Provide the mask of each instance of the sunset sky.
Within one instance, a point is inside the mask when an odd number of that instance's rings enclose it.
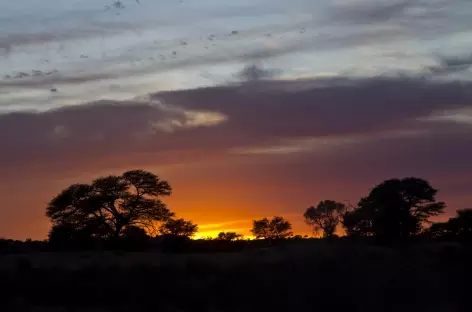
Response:
[[[457,208],[472,208],[472,5],[469,0],[157,0],[124,0],[119,4],[106,0],[0,0],[0,237],[44,239],[50,226],[44,214],[46,203],[70,183],[89,182],[95,177],[140,168],[152,171],[170,182],[175,192],[166,202],[178,215],[200,225],[200,236],[214,235],[224,229],[248,234],[252,219],[280,215],[292,221],[296,233],[310,233],[301,216],[305,209],[323,199],[354,203],[374,185],[388,178],[414,176],[425,178],[440,190],[439,198],[448,204],[447,215],[452,215]]]

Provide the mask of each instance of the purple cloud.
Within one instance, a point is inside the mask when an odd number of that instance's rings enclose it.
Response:
[[[184,150],[204,150],[209,153],[224,154],[235,148],[243,148],[276,146],[284,142],[318,138],[328,138],[337,139],[374,136],[379,133],[401,131],[432,131],[439,128],[437,123],[420,121],[420,119],[445,110],[464,108],[472,105],[472,94],[469,83],[433,82],[428,80],[392,78],[297,81],[260,81],[230,86],[158,93],[154,94],[148,100],[121,102],[104,101],[54,110],[42,113],[13,113],[0,116],[0,144],[2,151],[0,162],[5,168],[23,167],[27,164],[49,163],[58,165],[65,160],[77,159],[86,162],[118,155],[133,157],[141,153],[179,153]],[[447,122],[441,126],[447,132],[454,127]]]

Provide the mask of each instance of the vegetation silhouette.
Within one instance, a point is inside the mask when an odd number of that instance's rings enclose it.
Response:
[[[163,223],[159,229],[161,236],[159,239],[161,250],[165,252],[179,253],[184,252],[189,249],[189,245],[191,244],[190,239],[198,230],[198,226],[190,221],[187,221],[181,218],[179,219],[170,219]]]
[[[198,230],[198,226],[191,221],[187,221],[181,218],[179,219],[170,219],[168,220],[160,226],[159,231],[162,235],[171,235],[181,237],[187,237],[189,238],[195,235]]]
[[[120,238],[119,244],[118,248],[125,250],[134,251],[141,251],[149,249],[151,240],[151,238],[144,229],[134,226],[127,226],[124,230]]]
[[[467,242],[472,242],[472,209],[463,209],[457,210],[455,217],[451,218],[445,222],[441,222],[433,223],[427,232],[433,239],[454,241]]]
[[[276,240],[285,239],[293,235],[292,231],[292,226],[290,222],[279,216],[275,216],[270,221],[267,217],[259,220],[254,220],[251,232],[256,238],[262,238],[268,240]]]
[[[447,247],[441,243],[425,244],[401,248],[392,248],[353,243],[345,240],[306,239],[288,240],[282,245],[272,246],[270,250],[252,249],[226,253],[192,254],[128,253],[35,253],[12,255],[0,259],[0,286],[2,290],[0,307],[2,311],[239,311],[308,311],[313,309],[313,302],[320,311],[333,309],[333,303],[340,310],[373,312],[384,311],[468,311],[470,304],[468,297],[472,272],[468,269],[472,260],[472,254],[467,246]],[[256,287],[257,291],[243,291],[249,282]],[[211,239],[211,243],[229,243]],[[339,293],[340,284],[347,291]],[[256,239],[254,243],[265,242]]]
[[[343,224],[346,230],[348,236],[374,236],[382,241],[389,242],[399,241],[418,234],[423,230],[425,225],[429,223],[429,218],[443,213],[445,206],[443,202],[436,201],[436,195],[438,191],[430,185],[428,181],[419,178],[411,177],[401,179],[393,179],[387,180],[373,188],[368,195],[360,200],[357,208],[351,211],[346,212],[343,219]]]
[[[331,200],[320,201],[316,207],[308,207],[303,216],[304,216],[305,221],[308,225],[312,227],[314,234],[319,234],[320,230],[322,232],[324,237],[332,237],[336,230],[338,225],[341,221],[344,214],[346,210],[346,206],[344,204]]]
[[[64,223],[57,224],[52,227],[49,233],[49,243],[54,249],[61,250],[84,250],[97,249],[99,244],[100,237],[96,236],[98,230],[94,227],[90,227],[91,223],[78,228],[75,224],[69,223],[64,222]]]
[[[126,172],[119,176],[115,175],[97,178],[90,184],[74,184],[65,189],[48,204],[45,215],[50,218],[53,225],[50,235],[67,232],[67,235],[74,235],[78,233],[95,238],[108,239],[117,239],[127,227],[133,226],[142,228],[153,227],[156,222],[168,221],[174,215],[161,200],[161,197],[171,195],[172,188],[167,181],[161,179],[153,173],[142,170],[134,170]]]
[[[47,207],[46,214],[51,220],[53,225],[49,234],[48,246],[55,250],[107,250],[111,249],[140,250],[158,250],[171,252],[200,251],[221,251],[241,250],[246,245],[256,244],[244,240],[243,235],[233,232],[220,232],[216,239],[189,240],[198,232],[198,225],[181,218],[175,218],[175,214],[161,201],[161,197],[170,195],[172,190],[170,184],[153,173],[142,170],[130,170],[121,175],[96,178],[91,184],[74,184],[64,190],[52,200]],[[401,179],[389,179],[372,188],[368,195],[360,199],[356,207],[349,207],[334,200],[321,200],[316,207],[308,207],[303,215],[305,222],[312,227],[314,234],[322,233],[324,238],[338,237],[335,233],[341,223],[345,230],[345,239],[360,237],[370,237],[384,244],[403,242],[420,237],[436,240],[471,241],[472,209],[458,210],[457,216],[446,222],[431,223],[429,218],[443,213],[446,204],[435,200],[438,190],[432,187],[428,181],[413,176]],[[271,219],[265,218],[253,221],[251,232],[255,238],[271,242],[287,239],[293,236],[291,223],[280,216],[276,216]],[[160,224],[155,237],[149,235],[156,224]],[[297,234],[292,240],[300,240],[305,238]],[[234,247],[228,246],[242,240]]]
[[[217,237],[218,240],[229,241],[241,240],[245,237],[241,234],[239,234],[235,232],[220,232]]]

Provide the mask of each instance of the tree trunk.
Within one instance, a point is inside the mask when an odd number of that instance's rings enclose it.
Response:
[[[117,225],[115,231],[114,236],[115,240],[116,238],[117,240],[120,235],[121,231],[123,227],[122,225]]]

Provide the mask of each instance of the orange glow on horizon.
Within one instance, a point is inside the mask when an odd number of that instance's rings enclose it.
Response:
[[[251,234],[244,234],[245,232],[240,231],[240,232],[232,230],[213,230],[211,231],[207,231],[197,232],[193,239],[201,239],[212,238],[216,238],[220,232],[235,232],[243,235],[243,240],[248,240],[246,239],[252,240],[256,238]]]
[[[324,175],[316,178],[323,182],[312,180],[288,181],[274,173],[276,164],[268,163],[264,157],[264,162],[256,162],[254,157],[248,158],[243,157],[220,160],[213,159],[206,161],[187,163],[176,165],[143,167],[169,181],[173,189],[173,194],[162,199],[178,218],[183,218],[197,224],[199,229],[194,238],[216,237],[220,232],[234,232],[244,235],[245,240],[253,238],[251,233],[252,221],[266,217],[281,216],[292,223],[294,235],[306,235],[313,237],[312,230],[304,223],[303,214],[305,209],[323,199],[346,198],[354,202],[368,191],[370,183],[354,180],[329,180]],[[69,185],[75,183],[90,183],[96,176],[110,174],[120,174],[125,171],[139,166],[134,164],[121,168],[95,170],[86,166],[75,174],[70,174],[62,171],[53,176],[49,173],[37,173],[27,176],[15,176],[14,191],[5,188],[0,191],[4,207],[15,207],[3,211],[0,236],[23,240],[30,237],[34,239],[46,239],[50,226],[49,220],[43,214],[48,201]],[[461,207],[470,200],[468,195],[461,197],[446,196],[439,198],[448,203],[449,211],[433,221],[443,221],[454,215],[454,208]],[[28,189],[28,196],[24,196],[23,189]]]

